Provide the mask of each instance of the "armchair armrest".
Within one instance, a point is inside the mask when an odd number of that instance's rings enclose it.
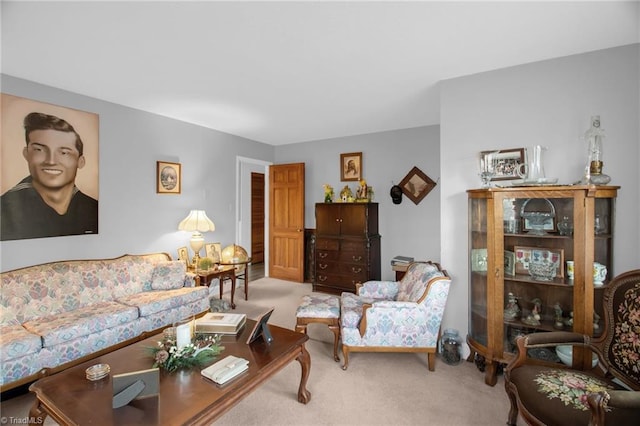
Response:
[[[392,281],[378,281],[374,280],[372,281],[368,281],[364,283],[356,285],[356,294],[363,297],[368,297],[374,299],[391,300],[395,300],[398,290],[398,282]]]
[[[617,408],[621,408],[633,410],[637,410],[640,416],[640,391],[613,390],[588,394],[587,399],[591,413],[591,419],[590,424],[596,426],[605,426],[606,413],[609,407]]]
[[[527,348],[553,347],[560,345],[570,345],[585,346],[597,353],[601,359],[601,355],[596,347],[591,346],[591,337],[578,333],[562,331],[550,331],[552,332],[533,333],[516,338],[517,355],[506,367],[507,373],[516,368],[526,363],[528,357]]]

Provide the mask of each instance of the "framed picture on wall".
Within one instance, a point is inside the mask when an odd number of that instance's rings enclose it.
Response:
[[[181,194],[181,163],[176,163],[157,161],[156,180],[156,192],[162,194]]]
[[[436,183],[417,167],[413,167],[410,171],[399,184],[404,194],[416,204],[419,204],[424,197],[436,186]]]
[[[340,159],[341,181],[360,181],[363,175],[362,172],[362,152],[358,152],[356,153],[345,153],[341,154]]]

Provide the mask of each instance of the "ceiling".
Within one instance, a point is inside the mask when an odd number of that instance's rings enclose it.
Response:
[[[73,2],[2,2],[2,73],[166,116],[273,145],[278,145],[420,126],[439,123],[439,81],[509,66],[639,42],[639,2],[438,2],[423,1],[401,2],[325,2],[213,1],[181,2],[158,1],[124,2],[77,1]]]

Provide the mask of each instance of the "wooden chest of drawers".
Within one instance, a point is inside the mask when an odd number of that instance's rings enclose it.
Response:
[[[354,292],[356,283],[360,283],[370,280],[380,279],[380,236],[378,232],[378,203],[337,203],[333,204],[317,203],[316,209],[315,279],[313,285],[314,291],[321,291],[338,294],[344,291]]]

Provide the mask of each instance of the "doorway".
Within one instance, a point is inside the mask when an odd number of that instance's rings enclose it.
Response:
[[[261,160],[244,157],[236,157],[236,213],[235,240],[237,244],[248,250],[250,256],[254,259],[254,246],[252,234],[253,211],[252,206],[252,200],[254,199],[253,180],[253,174],[260,174],[264,180],[262,192],[263,214],[262,221],[263,225],[262,240],[262,263],[256,263],[255,267],[249,267],[250,276],[255,272],[262,276],[269,276],[268,263],[268,259],[269,247],[267,237],[269,230],[269,206],[268,185],[269,167],[272,163]],[[256,252],[258,257],[261,255]]]

